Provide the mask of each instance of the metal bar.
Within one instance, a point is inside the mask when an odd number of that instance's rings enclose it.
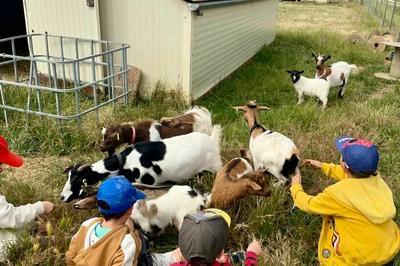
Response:
[[[109,54],[107,53],[105,57],[106,65],[106,71],[107,77],[109,77],[110,77],[110,71],[109,58]],[[111,97],[111,93],[110,89],[111,91],[110,85],[111,87],[110,80],[109,78],[107,80],[108,87],[107,85],[108,100],[109,99],[110,101]],[[109,43],[107,41],[106,44],[106,49],[104,50],[108,51],[109,47]]]
[[[77,65],[76,63],[77,69],[76,67],[77,71],[77,80],[80,87],[80,68],[79,51],[79,42],[77,37],[75,40],[75,46],[76,58],[77,62],[76,60]]]
[[[112,98],[115,98],[116,94],[115,92],[114,81],[114,70],[113,57],[113,53],[111,53],[109,54],[110,58],[110,77],[112,94]],[[115,111],[115,101],[112,102],[113,108],[114,113]]]
[[[122,71],[127,71],[122,74],[123,76],[123,88],[124,93],[127,93],[129,88],[128,87],[129,82],[128,79],[128,74],[127,57],[127,50],[125,49],[123,50],[122,51],[122,61],[123,67]],[[128,103],[128,95],[125,96],[124,100],[126,107]]]
[[[16,58],[14,58],[13,62],[14,68],[15,79],[18,83],[19,81],[17,66],[17,63]],[[15,48],[15,40],[13,40],[15,39],[11,40],[12,49],[12,53],[14,57],[15,57],[16,53]]]
[[[3,107],[5,104],[5,99],[3,89],[3,85],[4,84],[0,83],[0,91],[2,103]],[[4,116],[6,127],[7,128],[9,128],[8,120],[7,111],[5,108],[3,108]]]
[[[80,114],[76,114],[71,116],[58,116],[54,114],[41,112],[36,111],[32,110],[27,110],[20,108],[10,106],[6,105],[0,105],[3,108],[9,110],[21,112],[26,112],[30,114],[34,114],[43,116],[47,116],[53,118],[64,120],[70,120],[79,118],[81,116],[91,112],[110,103],[119,99],[125,97],[125,94],[121,94],[114,99],[101,103],[96,107],[93,107],[81,112]]]
[[[193,11],[198,11],[204,9],[213,8],[223,6],[233,5],[238,4],[256,2],[253,0],[254,1],[244,0],[224,0],[226,1],[222,1],[204,2],[188,1],[186,2],[190,2],[188,5],[190,10]]]
[[[2,80],[2,83],[8,85],[12,85],[22,87],[39,89],[44,91],[59,92],[72,92],[79,91],[87,86],[95,84],[103,86],[108,86],[107,82],[102,84],[100,81],[107,81],[109,80],[111,76],[107,76],[99,79],[95,82],[89,82],[84,84],[80,86],[75,87],[71,89],[56,89],[48,87],[39,86],[35,85],[28,85],[30,84],[11,82],[13,81]],[[115,75],[118,75],[123,73],[127,71],[119,71],[121,72],[116,72]],[[122,88],[122,86],[119,86],[113,85],[117,88]]]
[[[392,26],[393,19],[395,12],[396,8],[396,4],[397,0],[394,0],[393,5],[392,13],[390,19],[389,26],[389,30],[391,30]]]
[[[92,76],[93,82],[96,82],[96,66],[94,57],[92,57]],[[98,105],[97,92],[97,88],[96,84],[93,84],[92,89],[93,87],[94,103],[96,107]],[[96,110],[96,123],[98,126],[99,122],[99,113],[97,108]],[[92,40],[91,45],[91,53],[93,56],[94,52],[94,43]]]
[[[48,36],[46,31],[45,36],[45,41],[46,53],[46,57],[48,61],[49,59],[47,66],[48,64],[48,75],[49,73],[48,80],[51,87],[51,70],[49,57]]]
[[[52,64],[53,72],[54,87],[56,90],[58,86],[57,85],[58,81],[57,76],[57,72],[56,63],[54,63]],[[56,104],[56,111],[58,116],[61,116],[61,110],[59,97],[59,93],[56,92],[55,94]],[[61,126],[61,121],[59,118],[58,121],[59,126]]]
[[[378,3],[378,0],[376,0],[375,6],[374,10],[373,15],[376,16],[377,7]]]
[[[60,41],[61,57],[61,58],[62,63],[64,61],[64,57],[63,40],[63,36],[60,36]],[[65,70],[65,64],[62,64],[62,68],[63,84],[63,89],[67,88],[66,87],[66,83]]]
[[[386,0],[384,12],[381,25],[383,27],[385,22],[386,14],[387,11],[386,11],[388,3],[388,0]]]
[[[80,97],[79,90],[75,90],[75,98],[76,110],[76,114],[79,115],[80,115]],[[77,77],[77,67],[75,62],[73,65],[73,70],[74,88],[77,89],[75,88],[79,87]],[[78,116],[77,119],[78,124],[80,124],[80,117]]]

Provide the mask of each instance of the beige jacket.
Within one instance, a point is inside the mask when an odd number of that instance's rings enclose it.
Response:
[[[29,204],[21,206],[15,207],[11,204],[7,202],[4,196],[0,195],[0,262],[4,261],[5,246],[11,243],[16,240],[19,232],[27,224],[35,219],[35,217],[44,213],[44,207],[42,202],[37,202],[33,204]]]
[[[66,257],[67,265],[78,265],[76,266],[93,265],[100,266],[105,265],[109,266],[132,265],[137,265],[138,257],[141,250],[141,243],[139,233],[136,231],[132,231],[125,225],[120,225],[95,242],[94,243],[90,240],[90,236],[95,229],[96,225],[102,222],[103,218],[92,218],[83,223],[79,230],[72,239],[69,249],[67,252]]]

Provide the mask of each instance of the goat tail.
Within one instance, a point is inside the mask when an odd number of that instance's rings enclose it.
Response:
[[[218,148],[219,151],[219,145],[221,137],[222,129],[220,125],[218,123],[216,126],[215,124],[212,128],[211,138],[214,140]]]
[[[212,125],[211,114],[207,108],[200,106],[193,106],[184,114],[194,114],[195,116],[193,127],[193,131],[200,132],[210,135],[212,134]]]
[[[349,67],[350,67],[350,71],[351,73],[356,75],[359,74],[362,69],[362,67],[358,67],[358,66],[354,64],[350,64]]]

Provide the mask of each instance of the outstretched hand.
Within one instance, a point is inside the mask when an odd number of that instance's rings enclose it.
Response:
[[[310,159],[307,159],[303,161],[303,164],[308,165],[310,165],[318,169],[321,169],[322,165],[323,164],[319,161]]]
[[[299,184],[301,185],[301,175],[302,174],[298,173],[294,175],[293,174],[291,181],[291,183],[292,185]]]
[[[249,245],[247,249],[247,251],[249,251],[254,252],[258,257],[262,252],[262,247],[259,241],[255,240],[253,240]]]

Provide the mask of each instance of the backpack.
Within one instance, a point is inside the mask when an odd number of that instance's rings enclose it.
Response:
[[[153,266],[152,256],[151,256],[148,238],[142,233],[137,230],[134,230],[133,234],[136,246],[136,247],[140,247],[140,252],[138,257],[137,258],[137,265],[140,266]]]

